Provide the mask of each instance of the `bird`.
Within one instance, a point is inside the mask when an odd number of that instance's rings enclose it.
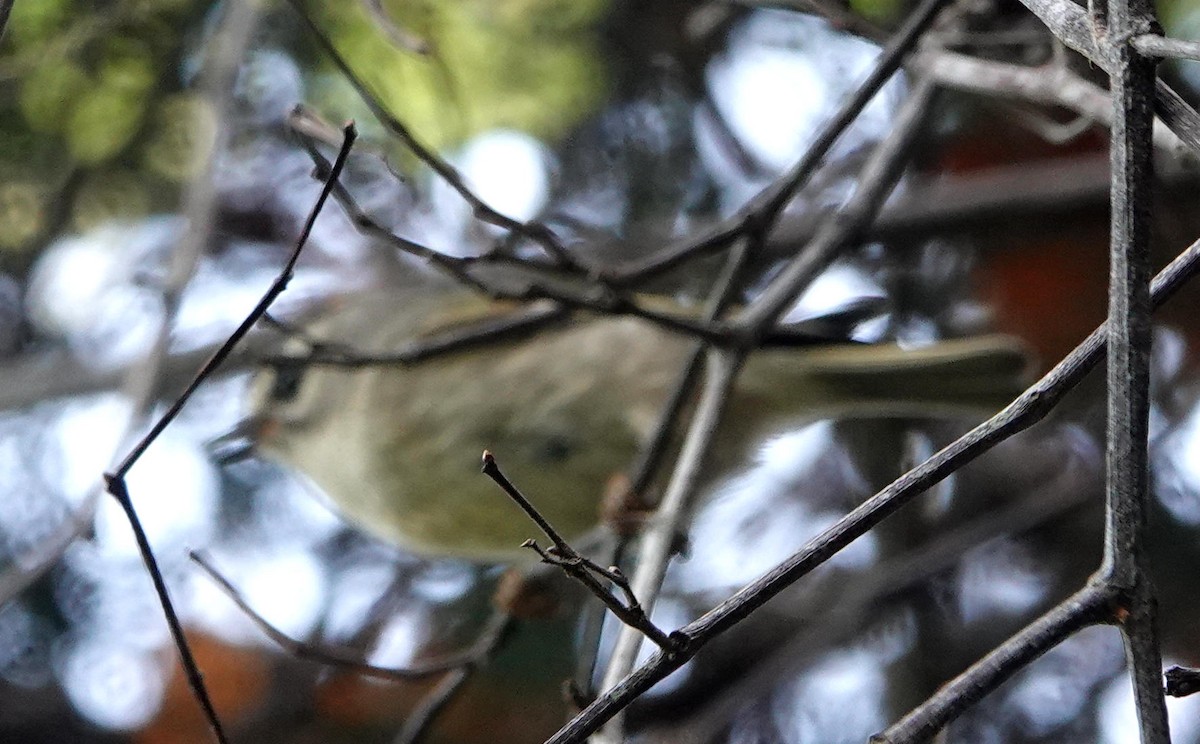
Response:
[[[532,522],[479,471],[480,452],[491,450],[510,477],[561,534],[571,540],[599,525],[601,497],[612,478],[627,468],[651,434],[695,340],[641,318],[581,312],[515,338],[510,334],[410,364],[317,364],[304,361],[315,344],[368,356],[383,354],[440,334],[473,328],[513,313],[518,307],[474,294],[376,289],[333,301],[304,322],[303,339],[291,343],[292,363],[273,363],[258,373],[251,387],[253,450],[306,476],[344,517],[367,532],[414,554],[487,562],[519,561],[523,541],[538,534]],[[810,420],[851,416],[915,417],[980,415],[1005,405],[1023,389],[1030,358],[1021,341],[1002,334],[943,340],[914,349],[888,344],[825,342],[755,350],[745,360],[714,443],[711,470],[720,471],[748,455],[754,443]]]

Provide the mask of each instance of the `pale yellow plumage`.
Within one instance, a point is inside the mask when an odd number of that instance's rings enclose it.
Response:
[[[549,520],[570,537],[597,524],[597,503],[611,476],[626,469],[647,436],[693,342],[634,318],[582,316],[523,340],[489,344],[435,358],[408,368],[389,366],[355,370],[323,367],[307,369],[292,399],[271,399],[269,373],[264,373],[256,398],[261,425],[259,450],[306,473],[349,519],[375,534],[416,552],[484,560],[510,560],[526,537],[536,537],[536,529],[479,470],[479,453],[488,448]],[[745,366],[717,443],[715,461],[733,462],[764,436],[815,418],[850,415],[923,416],[984,413],[1006,403],[1020,390],[1027,361],[1021,346],[1008,337],[990,336],[944,342],[912,352],[889,346],[848,345],[761,351],[752,355]],[[350,300],[311,326],[312,334],[368,352],[388,352],[421,334],[478,321],[499,311],[496,305],[476,298],[381,292]]]

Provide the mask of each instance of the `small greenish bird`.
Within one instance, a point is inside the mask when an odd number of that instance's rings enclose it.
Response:
[[[371,533],[416,553],[484,561],[514,561],[525,538],[538,537],[536,526],[479,470],[480,452],[491,449],[506,472],[550,522],[570,540],[599,524],[599,502],[611,478],[627,468],[652,431],[694,341],[639,319],[581,314],[522,338],[488,342],[408,366],[307,366],[263,371],[255,385],[256,451],[305,473],[349,520]],[[914,350],[891,345],[837,344],[758,350],[747,358],[716,441],[710,470],[738,462],[766,437],[815,419],[851,416],[931,417],[987,414],[1010,401],[1022,388],[1029,359],[1019,341],[996,335],[944,341]],[[306,327],[310,335],[369,354],[386,353],[429,334],[476,325],[517,309],[510,303],[497,303],[473,296],[379,291],[343,300]]]

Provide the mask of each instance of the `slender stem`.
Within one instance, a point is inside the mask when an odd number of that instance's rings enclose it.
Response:
[[[252,607],[241,592],[201,553],[193,552],[189,556],[233,603],[276,645],[297,658],[347,670],[363,676],[392,681],[409,681],[422,679],[456,669],[475,662],[482,656],[490,653],[490,646],[482,642],[491,638],[489,632],[482,633],[478,642],[468,649],[435,659],[425,660],[404,668],[379,666],[365,662],[359,657],[331,647],[300,641],[288,635],[268,621]]]
[[[1023,4],[1043,21],[1047,26],[1065,45],[1078,52],[1104,70],[1112,75],[1114,62],[1107,49],[1101,49],[1094,39],[1086,10],[1070,0],[1020,0]],[[1155,109],[1161,119],[1193,152],[1200,153],[1200,114],[1185,101],[1171,87],[1161,80],[1155,80]],[[1142,34],[1138,34],[1132,38],[1141,38]]]
[[[1157,34],[1146,34],[1132,39],[1133,46],[1140,54],[1151,57],[1200,60],[1200,42],[1170,38],[1166,38]]]
[[[698,483],[700,471],[712,442],[743,358],[735,352],[711,350],[708,354],[704,387],[695,417],[690,427],[671,479],[652,525],[643,536],[631,589],[649,614],[658,595],[670,557],[677,544],[682,523]],[[619,636],[601,684],[601,691],[612,689],[634,667],[642,638],[625,627]],[[614,718],[606,734],[614,741],[621,740],[621,720]]]
[[[295,266],[315,224],[344,165],[357,135],[354,124],[349,122],[344,129],[344,141],[330,174],[312,209],[309,214],[294,248],[280,273],[252,311],[205,364],[185,389],[150,430],[132,449],[111,475],[116,478],[123,478],[153,442],[179,414],[190,398],[200,386],[232,352],[234,348],[266,312],[274,301],[286,288],[292,277]]]
[[[483,221],[527,238],[536,243],[558,264],[569,269],[580,268],[570,253],[547,226],[536,222],[521,222],[501,213],[482,200],[466,183],[461,174],[451,165],[418,139],[401,120],[388,111],[340,53],[332,40],[316,22],[300,0],[288,0],[292,6],[334,64],[375,116],[382,124],[470,205],[476,218]]]

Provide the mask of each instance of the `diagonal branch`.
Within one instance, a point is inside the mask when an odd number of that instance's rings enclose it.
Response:
[[[1100,327],[1040,380],[1016,399],[1012,404],[876,494],[812,540],[805,547],[698,619],[672,634],[680,643],[674,654],[658,653],[605,693],[554,735],[547,744],[563,744],[582,741],[636,698],[684,664],[709,641],[737,623],[921,493],[1004,440],[1041,420],[1099,361],[1105,350],[1107,326]],[[1159,273],[1152,284],[1151,299],[1155,309],[1173,295],[1200,267],[1200,241],[1196,241]]]
[[[1081,629],[1110,619],[1116,600],[1115,592],[1101,583],[1091,583],[1018,633],[959,676],[942,686],[934,696],[882,733],[871,737],[872,744],[914,744],[927,741],[951,721],[1025,666]]]
[[[252,607],[241,592],[217,569],[206,555],[193,551],[189,556],[221,590],[272,642],[294,657],[349,671],[363,676],[390,681],[413,681],[464,668],[476,663],[490,654],[496,642],[498,620],[494,617],[470,648],[438,658],[424,661],[403,668],[379,666],[365,662],[358,656],[332,647],[299,641],[274,626]],[[496,613],[507,620],[507,613]]]

